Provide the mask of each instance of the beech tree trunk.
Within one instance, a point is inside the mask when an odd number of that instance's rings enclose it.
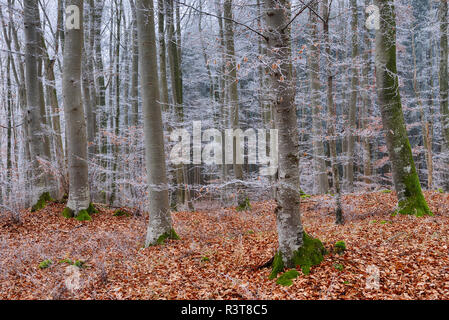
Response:
[[[276,219],[278,235],[279,251],[282,255],[283,262],[289,267],[294,267],[292,259],[295,251],[303,245],[303,228],[300,215],[299,170],[299,142],[295,101],[295,88],[292,75],[291,54],[291,42],[290,29],[281,30],[289,20],[290,14],[285,12],[285,6],[290,5],[289,1],[265,0],[265,7],[266,11],[265,16],[267,28],[267,48],[269,59],[271,82],[272,105],[274,109],[274,119],[279,139],[279,164],[278,173],[279,179],[277,187],[277,198]]]
[[[140,78],[142,90],[142,103],[144,122],[144,127],[146,158],[146,165],[149,187],[149,222],[146,239],[146,246],[156,244],[166,237],[174,238],[175,234],[172,228],[172,222],[169,205],[168,186],[167,182],[162,119],[161,107],[159,101],[159,81],[158,77],[156,41],[155,33],[153,0],[137,0],[136,4],[139,47],[139,60]]]
[[[28,137],[29,137],[30,153],[33,168],[32,193],[32,203],[36,204],[42,194],[50,191],[50,185],[51,179],[49,175],[41,170],[39,160],[42,159],[48,161],[46,148],[45,113],[45,109],[43,115],[41,107],[42,101],[41,81],[39,78],[39,68],[38,57],[40,52],[39,47],[39,32],[40,24],[38,4],[35,0],[26,0],[23,2],[24,10],[25,55],[25,63],[26,69],[25,76],[27,105]]]
[[[418,216],[431,215],[430,211],[422,192],[420,182],[417,174],[407,133],[402,108],[399,87],[396,63],[396,27],[394,5],[392,0],[383,1],[377,0],[374,2],[380,9],[380,28],[376,33],[376,75],[377,91],[379,103],[389,156],[392,166],[393,180],[397,194],[398,200],[398,208],[396,212],[402,214],[409,214]]]
[[[63,94],[64,110],[66,122],[66,128],[68,155],[69,189],[69,195],[67,206],[73,213],[76,217],[83,210],[88,209],[90,202],[90,196],[88,180],[87,134],[86,122],[82,100],[81,89],[81,70],[83,38],[83,0],[67,0],[66,6],[74,5],[79,8],[80,16],[80,29],[65,29],[64,59],[63,74]]]

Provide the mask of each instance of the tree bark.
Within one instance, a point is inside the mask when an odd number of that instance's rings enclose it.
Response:
[[[380,9],[380,28],[376,33],[376,75],[377,91],[379,103],[389,156],[392,166],[393,180],[397,194],[398,200],[398,209],[395,213],[417,215],[415,216],[431,215],[429,208],[423,195],[413,159],[412,152],[406,129],[399,90],[396,62],[396,27],[394,5],[392,0],[383,1],[377,0],[374,2]]]
[[[147,171],[149,187],[149,222],[146,239],[146,246],[156,244],[165,238],[175,238],[170,211],[169,204],[168,190],[165,159],[163,129],[161,107],[159,101],[159,82],[157,68],[157,56],[154,17],[153,0],[137,0],[136,2],[139,48],[139,60],[140,78],[142,90],[142,102],[144,121],[144,127]]]
[[[30,153],[33,169],[33,180],[31,183],[33,186],[32,203],[36,204],[42,194],[50,191],[49,183],[51,179],[47,173],[42,172],[39,159],[43,159],[48,161],[45,142],[46,134],[44,125],[44,116],[41,109],[42,97],[41,96],[42,92],[40,88],[38,56],[40,52],[38,48],[39,40],[38,28],[40,28],[39,17],[38,18],[39,11],[36,0],[26,0],[23,2],[24,8],[24,22],[25,44],[25,62],[26,70],[25,74],[27,105],[28,134],[30,147]]]
[[[317,15],[313,12],[318,12],[318,2],[314,2],[311,7],[314,11],[310,11],[309,22],[310,20],[311,36],[311,43],[309,51],[309,73],[311,92],[312,122],[312,135],[313,155],[315,184],[315,192],[318,194],[324,194],[328,192],[329,188],[329,183],[327,173],[326,161],[324,149],[323,136],[322,111],[320,95],[321,84],[320,81],[319,68],[320,54],[318,32],[318,20]]]
[[[331,158],[332,174],[333,184],[336,200],[336,207],[335,212],[336,220],[336,224],[343,224],[344,222],[343,212],[341,202],[341,193],[340,176],[337,158],[337,146],[336,123],[337,116],[335,102],[334,103],[333,78],[333,71],[331,65],[331,52],[329,36],[329,25],[330,9],[328,0],[323,0],[323,17],[324,19],[323,26],[325,46],[327,79],[327,104],[329,120],[328,131],[328,135],[330,139],[329,146]]]
[[[81,92],[81,71],[83,36],[83,0],[67,0],[66,6],[74,5],[79,8],[80,16],[80,29],[66,29],[65,35],[63,77],[63,98],[66,123],[66,129],[68,153],[69,187],[69,196],[67,204],[67,208],[71,210],[74,216],[78,216],[82,210],[86,210],[89,206],[90,202],[90,196],[88,180],[87,132],[86,123]]]
[[[265,0],[265,7],[266,37],[267,43],[268,63],[271,67],[270,71],[271,101],[274,111],[274,119],[279,138],[279,161],[276,206],[275,210],[279,247],[273,263],[273,269],[272,276],[276,276],[278,272],[281,272],[284,266],[291,268],[296,266],[298,256],[304,253],[305,243],[308,239],[304,232],[301,220],[300,210],[299,175],[299,142],[295,101],[295,87],[292,72],[292,61],[290,28],[285,27],[290,19],[291,2],[287,0]],[[320,259],[316,259],[315,263],[319,263]]]
[[[445,154],[443,162],[444,169],[442,176],[442,180],[443,189],[447,192],[449,192],[449,122],[449,105],[448,98],[449,94],[448,63],[448,0],[440,0],[439,14],[440,26],[440,67],[439,71],[440,93],[440,109],[443,138],[443,146],[442,150]]]
[[[357,105],[357,93],[359,81],[358,75],[357,60],[359,52],[358,45],[358,19],[357,0],[351,0],[352,20],[351,24],[352,34],[352,68],[351,91],[348,119],[349,119],[349,131],[347,137],[347,161],[345,173],[346,173],[346,188],[348,192],[354,192],[354,159],[355,137],[355,133],[357,129],[356,121]]]

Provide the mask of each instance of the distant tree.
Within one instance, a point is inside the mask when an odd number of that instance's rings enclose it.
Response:
[[[445,191],[449,192],[449,160],[447,160],[449,153],[449,104],[448,99],[449,95],[448,64],[448,0],[440,0],[439,14],[440,28],[440,68],[439,72],[440,92],[440,108],[443,137],[443,151],[446,154],[443,166],[445,167],[445,171],[443,174],[443,186]]]

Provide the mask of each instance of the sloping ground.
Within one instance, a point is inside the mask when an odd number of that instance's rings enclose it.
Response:
[[[321,265],[313,268],[309,276],[299,276],[290,287],[283,287],[268,279],[269,269],[257,269],[274,255],[276,247],[276,235],[272,202],[254,204],[251,212],[237,212],[231,209],[173,214],[175,227],[182,240],[168,242],[167,245],[142,249],[147,221],[142,217],[114,217],[111,210],[99,208],[101,212],[94,215],[91,222],[81,222],[61,217],[62,205],[53,204],[37,213],[23,213],[21,225],[15,225],[6,218],[0,218],[0,299],[449,299],[449,195],[427,192],[426,197],[435,216],[419,219],[412,217],[389,217],[395,203],[395,194],[374,193],[344,197],[346,225],[336,227],[332,213],[332,200],[328,197],[315,197],[304,199],[302,206],[304,227],[308,233],[321,239],[329,250],[336,241],[344,240],[348,249],[343,255],[329,254]],[[86,267],[79,270],[79,289],[68,290],[66,286],[67,279],[72,277],[73,271],[63,259],[84,261]],[[371,270],[379,270],[379,287],[367,285],[376,273]],[[48,259],[54,262],[48,268],[40,269],[39,264]]]

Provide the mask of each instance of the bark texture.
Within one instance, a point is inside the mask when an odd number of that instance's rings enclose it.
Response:
[[[380,28],[376,33],[376,75],[377,91],[382,120],[389,156],[392,166],[393,180],[398,198],[398,206],[397,213],[421,216],[431,214],[422,192],[420,182],[416,171],[411,148],[406,129],[399,90],[396,62],[396,29],[394,5],[392,0],[384,1],[376,0],[375,3],[380,9]]]
[[[292,74],[291,41],[290,28],[286,26],[290,19],[291,5],[290,1],[282,0],[266,0],[265,5],[265,13],[267,49],[269,60],[271,83],[272,102],[275,125],[278,130],[279,142],[279,161],[277,191],[277,207],[275,211],[278,236],[279,248],[274,260],[272,275],[276,275],[284,267],[295,267],[300,257],[305,255],[309,256],[312,252],[317,254],[317,259],[311,265],[319,263],[319,257],[322,253],[321,249],[305,250],[305,240],[308,239],[303,230],[300,213],[299,158],[299,143],[295,98],[295,88]],[[310,247],[315,248],[315,244]]]
[[[449,94],[448,63],[448,0],[440,0],[439,16],[440,24],[440,68],[439,72],[440,92],[440,105],[441,121],[444,141],[443,150],[446,154],[446,158],[444,162],[444,168],[442,180],[443,180],[443,189],[447,192],[449,192],[449,119],[449,105],[448,98]]]
[[[149,222],[146,239],[146,246],[157,244],[163,241],[167,238],[175,238],[176,236],[172,228],[172,221],[169,206],[168,187],[167,182],[161,107],[159,101],[159,81],[158,77],[156,41],[155,33],[153,0],[137,0],[136,4],[139,46],[139,59],[140,79],[142,90],[142,103],[144,122],[144,127],[146,158],[146,165],[149,187]]]
[[[51,180],[50,176],[41,170],[40,160],[48,160],[46,147],[48,147],[45,124],[45,109],[42,111],[42,103],[44,98],[42,95],[39,67],[40,66],[38,57],[40,53],[39,46],[39,32],[40,24],[38,4],[35,0],[26,0],[23,2],[24,8],[24,23],[25,45],[25,65],[26,69],[25,74],[27,109],[28,134],[30,149],[30,155],[33,168],[32,193],[32,204],[37,203],[41,195],[49,191]]]
[[[85,116],[82,99],[81,80],[82,47],[83,39],[83,0],[68,0],[65,6],[74,5],[80,9],[80,29],[66,29],[65,35],[63,77],[63,93],[64,111],[66,122],[66,128],[68,155],[69,187],[69,198],[66,207],[73,211],[74,216],[78,216],[80,212],[87,209],[90,203],[90,196],[88,180],[87,136],[87,132]]]

